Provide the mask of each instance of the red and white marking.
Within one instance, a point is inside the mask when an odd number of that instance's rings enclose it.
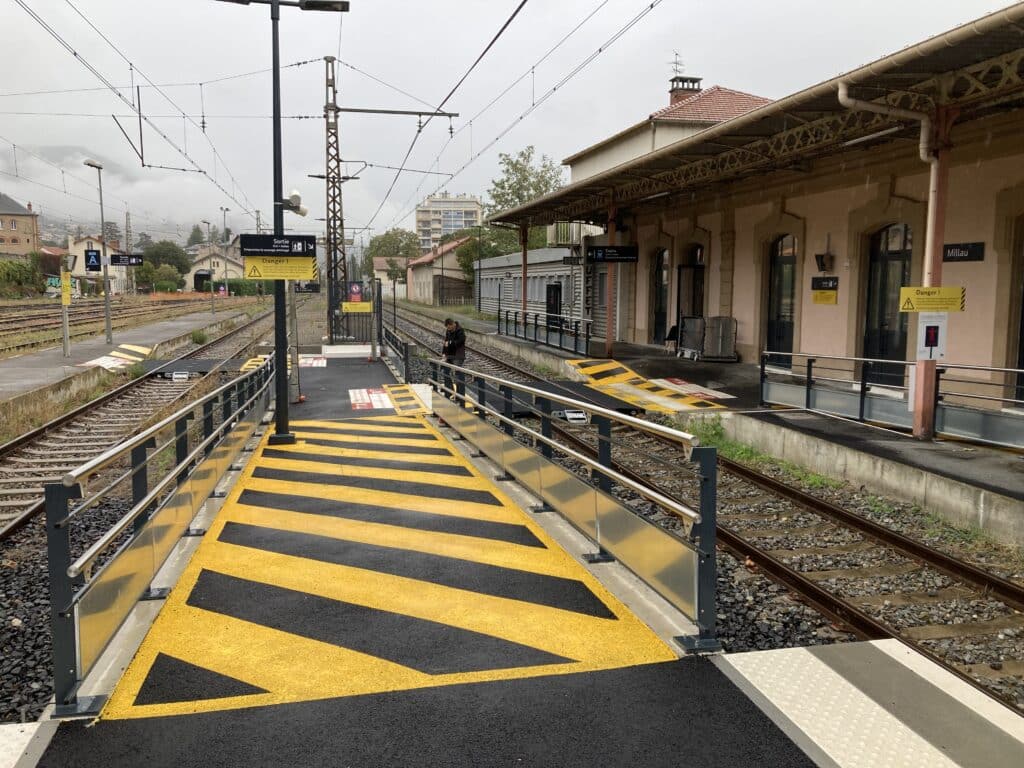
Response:
[[[299,368],[321,368],[326,367],[326,357],[322,355],[300,354],[299,357]]]
[[[380,388],[374,388],[372,389],[350,389],[349,394],[350,402],[353,410],[387,409],[392,410],[393,406],[392,402],[384,389]]]
[[[706,388],[686,381],[678,378],[667,378],[663,379],[653,379],[654,382],[669,389],[688,395],[707,400],[734,399],[735,396],[716,390]]]

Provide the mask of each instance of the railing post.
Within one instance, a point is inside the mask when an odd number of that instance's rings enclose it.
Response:
[[[236,385],[232,384],[222,393],[221,406],[221,414],[222,422],[228,422],[232,416],[232,402],[235,392]]]
[[[514,428],[511,422],[513,415],[513,406],[512,395],[510,387],[506,385],[500,385],[499,390],[503,398],[503,415],[507,421],[502,422],[503,431],[509,436],[514,435]]]
[[[608,417],[600,416],[594,416],[592,420],[596,423],[598,434],[598,461],[602,466],[610,468],[612,463],[611,446],[611,421]],[[592,482],[596,478],[598,487],[606,493],[610,493],[612,484],[609,475],[592,468],[591,473]]]
[[[760,359],[760,406],[764,406],[768,403],[765,399],[765,387],[767,379],[767,374],[766,370],[767,362],[767,353],[762,352]]]
[[[935,375],[935,383],[933,407],[933,433],[935,430],[935,423],[937,422],[939,405],[943,398],[940,392],[941,377],[946,371],[937,367],[936,366]]]
[[[534,329],[533,340],[535,344],[538,340],[539,318],[539,313],[534,313]],[[529,316],[527,312],[527,324]]]
[[[564,349],[564,323],[561,317],[558,321],[558,330],[559,334],[558,339],[558,349]]]
[[[676,639],[688,653],[715,652],[722,649],[716,634],[716,591],[717,587],[716,546],[717,500],[717,450],[713,447],[693,447],[690,460],[698,464],[700,487],[700,522],[693,525],[690,532],[690,541],[694,545],[698,559],[697,580],[697,614],[695,619],[698,629],[698,636],[683,637]]]
[[[132,448],[130,456],[132,471],[132,503],[133,507],[139,504],[149,492],[148,479],[147,451],[155,446],[155,439],[151,438],[144,443]],[[140,515],[135,519],[134,529],[136,533],[142,529],[149,520],[149,509],[145,514]]]
[[[411,358],[410,349],[410,345],[408,342],[404,342],[403,347],[403,359],[405,383],[411,383],[411,369],[410,362]]]
[[[580,321],[576,319],[573,323],[573,351],[578,354],[579,350],[579,342],[580,338],[579,331]]]
[[[806,382],[805,391],[805,409],[811,410],[812,402],[813,374],[813,367],[815,362],[814,358],[808,358],[807,361]]]
[[[437,392],[439,391],[440,378],[439,375],[439,364],[434,360],[429,361],[430,371],[430,384],[432,391]]]
[[[203,441],[207,440],[213,435],[214,429],[214,402],[211,400],[206,400],[203,404]],[[208,457],[213,451],[213,444],[211,443],[205,448],[205,453]]]
[[[870,389],[868,382],[872,363],[869,361],[864,361],[862,365],[860,385],[859,410],[858,420],[862,422],[865,420],[867,394]]]
[[[551,439],[552,435],[552,404],[550,399],[541,397],[535,397],[535,405],[541,413],[541,433],[544,438]],[[553,450],[551,444],[541,441],[540,451],[543,456],[550,460],[553,456]]]
[[[482,378],[477,377],[475,381],[476,387],[477,400],[479,405],[477,412],[478,416],[482,419],[486,419],[486,413],[485,409],[486,405],[486,381]]]
[[[585,347],[583,351],[584,356],[589,356],[590,342],[591,338],[592,326],[592,322],[584,322],[585,328]]]
[[[71,604],[74,594],[74,581],[66,574],[71,562],[70,527],[63,522],[69,513],[69,501],[82,498],[81,486],[77,484],[69,488],[60,483],[50,483],[44,489],[47,542],[53,673],[56,707],[56,714],[61,716],[97,713],[103,697],[77,697],[78,675],[76,622]]]
[[[175,421],[175,450],[176,466],[180,466],[186,459],[189,452],[188,447],[189,443],[188,434],[188,422],[192,417],[192,413],[189,413]],[[188,468],[183,468],[176,478],[179,485],[185,480],[188,473]]]
[[[454,386],[456,395],[460,404],[464,407],[465,403],[465,395],[466,387],[465,372],[461,370],[454,371]]]

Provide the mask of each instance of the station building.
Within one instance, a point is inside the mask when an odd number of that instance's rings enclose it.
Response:
[[[1024,48],[1024,3],[1019,3],[771,103],[746,94],[727,100],[743,113],[703,127],[692,124],[682,137],[660,146],[654,141],[654,118],[568,158],[572,181],[560,190],[491,217],[492,222],[526,228],[558,222],[581,222],[603,226],[604,234],[582,239],[583,312],[610,355],[614,341],[660,346],[673,327],[691,318],[734,318],[736,351],[742,361],[755,362],[770,351],[769,365],[790,367],[793,353],[898,361],[913,360],[918,339],[915,315],[901,310],[900,288],[915,286],[957,286],[965,288],[964,310],[949,312],[946,361],[996,369],[1024,368]],[[962,376],[1003,381],[1007,398],[1024,391],[1024,377],[991,371],[963,371]],[[871,375],[876,384],[903,378],[904,366],[876,365]],[[520,262],[521,289],[511,300],[527,306],[529,281],[525,251]],[[600,246],[624,246],[622,263],[595,261]],[[638,134],[651,142],[651,150],[634,155]]]

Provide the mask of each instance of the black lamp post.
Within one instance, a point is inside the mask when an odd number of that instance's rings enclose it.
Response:
[[[278,237],[284,236],[284,207],[282,157],[279,34],[280,6],[298,7],[302,10],[344,12],[349,10],[349,2],[345,0],[219,0],[247,5],[253,2],[270,6],[272,26],[273,149],[273,201],[274,205],[273,234]],[[295,436],[289,431],[287,357],[287,327],[285,281],[276,279],[274,292],[275,310],[275,434],[268,439],[271,444],[295,443]]]

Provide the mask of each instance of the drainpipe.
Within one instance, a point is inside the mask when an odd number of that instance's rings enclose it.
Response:
[[[921,160],[931,165],[927,214],[923,287],[941,286],[942,281],[941,246],[943,242],[946,213],[946,195],[948,183],[948,133],[956,113],[939,106],[936,115],[936,127],[928,114],[886,106],[851,98],[846,81],[839,81],[838,86],[838,98],[841,105],[850,109],[872,112],[920,122],[919,152]],[[914,416],[914,436],[920,439],[930,439],[934,436],[936,396],[936,360],[917,360],[915,368]]]

